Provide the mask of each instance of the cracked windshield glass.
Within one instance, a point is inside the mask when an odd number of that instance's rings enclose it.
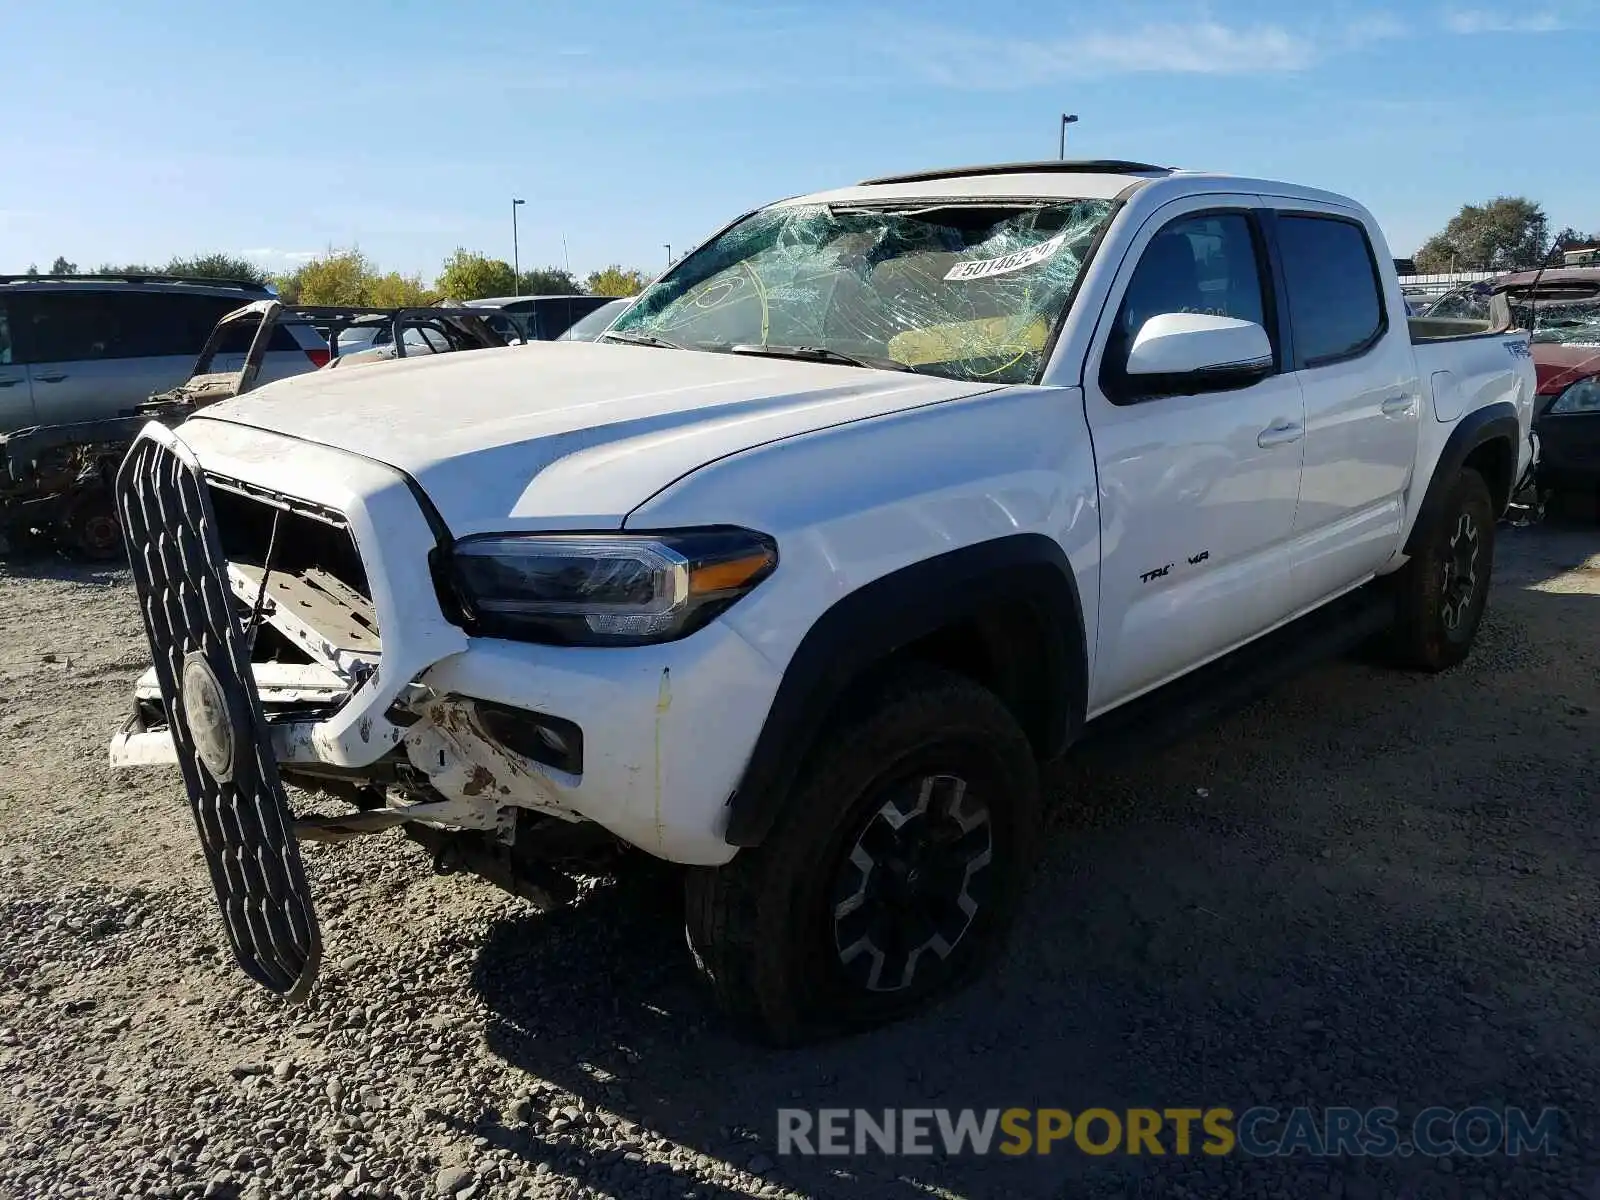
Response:
[[[748,217],[687,258],[669,277],[651,287],[611,330],[623,340],[652,340],[689,349],[793,355],[1001,384],[1031,382],[1036,376],[1094,238],[1111,213],[1110,201],[1083,200],[1052,203],[919,206],[897,209],[812,205],[776,206]]]
[[[1527,289],[1510,293],[1507,328],[1530,329],[1533,343],[1584,346],[1600,346],[1600,288],[1590,285],[1579,287],[1541,287],[1532,305]],[[1480,284],[1460,289],[1441,298],[1428,312],[1429,317],[1467,318],[1490,321],[1494,319],[1489,286]]]
[[[1546,303],[1542,298],[1531,315],[1525,302],[1518,302],[1512,306],[1514,322],[1524,328],[1533,325],[1532,342],[1581,346],[1600,346],[1600,296],[1589,300],[1564,303]]]

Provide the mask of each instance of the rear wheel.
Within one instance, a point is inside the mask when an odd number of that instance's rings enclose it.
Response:
[[[1496,525],[1492,498],[1482,476],[1467,467],[1460,472],[1439,512],[1421,535],[1416,553],[1394,577],[1398,612],[1391,640],[1401,664],[1427,671],[1441,671],[1462,661],[1468,655],[1487,602],[1493,560]]]
[[[871,691],[859,709],[823,736],[780,820],[760,847],[744,850],[724,868],[691,870],[687,886],[688,937],[698,965],[724,1011],[748,1031],[769,1042],[792,1043],[813,1035],[891,1021],[970,979],[1003,941],[1039,841],[1038,777],[1030,746],[1014,720],[993,694],[962,676],[919,667]]]

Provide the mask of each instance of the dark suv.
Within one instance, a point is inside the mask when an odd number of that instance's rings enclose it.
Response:
[[[211,329],[223,315],[248,303],[272,296],[270,289],[254,282],[213,279],[123,275],[115,276],[0,276],[0,435],[35,425],[56,425],[119,415],[187,379]],[[327,361],[328,347],[310,326],[283,324],[275,330],[260,372],[262,382],[314,369]],[[251,333],[241,327],[233,342],[222,346],[214,370],[239,370]]]

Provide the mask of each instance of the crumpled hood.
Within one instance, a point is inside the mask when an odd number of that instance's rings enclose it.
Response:
[[[701,465],[757,445],[832,426],[993,390],[995,385],[802,361],[600,343],[539,342],[515,347],[446,354],[295,376],[204,410],[190,419],[246,425],[337,448],[398,468],[417,481],[456,535],[496,530],[617,527],[644,500]]]

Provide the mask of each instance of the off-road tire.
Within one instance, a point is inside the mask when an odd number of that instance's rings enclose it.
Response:
[[[1436,673],[1458,664],[1468,655],[1486,605],[1493,563],[1496,521],[1491,493],[1479,472],[1464,467],[1453,483],[1443,505],[1427,528],[1421,530],[1417,550],[1393,579],[1397,618],[1390,639],[1392,654],[1400,666]],[[1470,590],[1463,563],[1470,558]]]
[[[1002,945],[1038,849],[1041,822],[1038,771],[1030,745],[1013,717],[994,694],[964,676],[914,664],[857,691],[817,742],[776,825],[759,847],[744,849],[725,867],[691,869],[686,880],[686,935],[696,963],[723,1012],[747,1035],[772,1044],[785,1045],[890,1021],[968,982]],[[968,890],[976,876],[982,898],[947,957],[912,954],[900,978],[914,983],[904,991],[871,990],[869,981],[852,981],[838,945],[842,920],[836,890],[848,876],[852,855],[891,802],[917,788],[926,805],[930,778],[951,791],[950,812],[970,819],[981,810],[987,817],[988,866],[966,868],[958,899],[972,899]],[[869,870],[860,871],[861,895],[866,896]],[[886,860],[877,879],[886,878],[891,867]],[[960,821],[962,842],[972,835]],[[914,884],[916,869],[900,879]]]

